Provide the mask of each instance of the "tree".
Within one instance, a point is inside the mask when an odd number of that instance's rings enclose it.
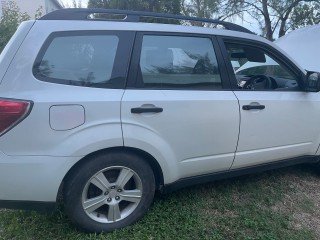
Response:
[[[11,2],[8,2],[4,10],[3,9],[3,14],[0,21],[0,52],[1,52],[15,32],[17,28],[22,21],[30,20],[30,16],[25,13],[21,13],[19,7],[13,1],[9,1]]]
[[[88,8],[110,8],[110,0],[89,0],[88,3]]]
[[[219,6],[220,0],[182,0],[181,3],[181,7],[183,14],[189,16],[193,16],[203,18],[213,18],[213,16],[219,12]],[[200,22],[196,22],[198,23],[190,23],[193,25],[202,26],[206,25]]]
[[[294,12],[298,13],[302,5],[306,3],[319,3],[320,0],[230,0],[229,8],[236,12],[241,12],[240,17],[245,15],[242,14],[245,12],[248,14],[259,23],[265,37],[270,40],[273,40],[276,32],[278,32],[278,37],[284,36],[290,28],[290,18]]]
[[[64,5],[64,7],[69,8],[81,8],[83,7],[82,2],[82,0],[76,0],[78,1],[74,0],[73,0],[71,4],[68,4],[68,3]]]
[[[89,0],[89,7],[120,9],[136,10],[160,12],[179,14],[183,14],[188,16],[192,16],[208,18],[213,18],[221,20],[231,19],[236,16],[241,18],[244,21],[248,21],[248,14],[252,20],[256,21],[260,28],[263,36],[270,40],[284,35],[290,30],[303,26],[311,24],[315,24],[320,22],[320,0],[170,0],[166,1],[154,0]],[[204,26],[211,25],[197,22],[190,24],[200,26]]]
[[[307,26],[308,25],[320,24],[320,3],[306,3],[302,5],[295,8],[290,19],[290,28],[294,30],[295,29]]]
[[[220,0],[182,0],[181,2],[181,6],[183,14],[189,16],[194,16],[204,18],[212,18],[213,15],[218,13],[219,11],[219,7]]]
[[[165,1],[153,0],[89,0],[88,5],[89,8],[104,8],[113,9],[132,10],[143,11],[160,12],[178,14],[180,13],[180,0],[169,0]]]

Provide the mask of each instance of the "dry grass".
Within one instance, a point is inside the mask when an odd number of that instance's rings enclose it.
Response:
[[[276,212],[282,212],[286,214],[292,214],[293,218],[294,219],[292,223],[294,228],[297,229],[306,228],[312,230],[318,239],[320,239],[320,181],[319,177],[313,173],[299,177],[292,173],[285,176],[286,180],[290,184],[289,186],[292,190],[290,194],[286,194],[282,200],[276,205],[272,209]]]

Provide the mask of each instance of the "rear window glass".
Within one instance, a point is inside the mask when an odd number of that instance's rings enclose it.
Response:
[[[80,86],[93,87],[101,87],[118,88],[124,85],[119,79],[112,79],[112,75],[116,53],[118,48],[119,40],[118,36],[108,35],[87,35],[85,36],[58,36],[51,39],[38,59],[34,67],[34,73],[37,78],[41,80],[56,83]]]

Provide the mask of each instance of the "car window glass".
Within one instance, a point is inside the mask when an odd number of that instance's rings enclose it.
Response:
[[[144,87],[150,88],[167,89],[175,88],[200,89],[221,89],[222,87],[218,65],[211,39],[207,38],[188,37],[178,36],[148,36],[143,37],[142,47],[140,61],[140,73],[138,77]]]
[[[244,46],[236,44],[226,44],[227,50],[229,55],[229,59],[231,62],[238,85],[240,89],[255,90],[299,90],[298,86],[297,77],[293,74],[284,66],[278,63],[274,58],[264,51],[259,48],[248,46]]]
[[[106,35],[99,35],[97,36],[69,36],[55,37],[46,50],[41,60],[35,67],[36,76],[41,78],[41,80],[65,84],[83,86],[99,86],[99,84],[113,84],[110,82],[119,40],[117,36]]]

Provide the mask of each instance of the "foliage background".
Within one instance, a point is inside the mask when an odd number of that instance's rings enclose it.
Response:
[[[21,13],[19,7],[13,1],[9,1],[7,6],[8,7],[3,10],[3,14],[0,21],[0,52],[3,52],[2,51],[8,42],[15,32],[17,28],[22,21],[30,20],[30,16],[26,13]]]
[[[284,35],[291,30],[309,25],[318,24],[320,21],[320,0],[168,0],[164,1],[154,0],[89,0],[88,7],[95,8],[106,8],[117,9],[134,10],[151,11],[169,13],[208,18],[213,18],[223,20],[234,21],[239,19],[243,22],[253,21],[253,24],[259,26],[259,31],[258,33],[270,40],[273,40]]]

